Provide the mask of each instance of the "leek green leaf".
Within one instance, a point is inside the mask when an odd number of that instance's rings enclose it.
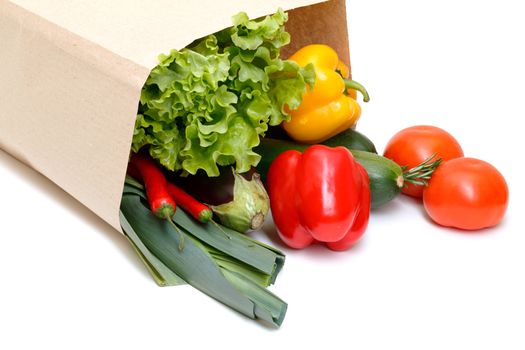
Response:
[[[166,266],[149,251],[140,240],[122,213],[120,211],[120,220],[122,228],[127,238],[138,255],[156,282],[160,286],[173,286],[187,283]]]
[[[174,221],[188,232],[203,242],[224,253],[266,274],[271,276],[271,283],[273,283],[277,275],[284,263],[285,257],[282,252],[270,250],[245,235],[216,223],[199,223],[182,210],[177,210],[173,218]]]
[[[151,213],[143,196],[131,192],[132,186],[126,184],[121,204],[124,225],[127,223],[143,245],[152,254],[166,267],[189,284],[235,310],[251,318],[262,320],[276,326],[280,326],[286,312],[287,307],[286,303],[259,285],[251,277],[242,274],[251,268],[248,264],[246,268],[236,269],[234,264],[227,264],[227,268],[221,266],[214,258],[216,250],[209,248],[207,243],[201,242],[196,235],[188,234],[185,228],[177,226],[169,221],[160,219]],[[235,259],[229,259],[227,255],[221,252],[220,259],[226,261],[238,261]],[[178,249],[182,233],[184,237],[184,249]],[[194,228],[186,223],[186,227]],[[148,258],[147,254],[142,256]]]

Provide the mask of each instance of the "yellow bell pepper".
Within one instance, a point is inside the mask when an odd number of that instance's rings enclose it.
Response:
[[[284,122],[283,127],[290,137],[299,142],[308,143],[318,143],[354,126],[361,114],[361,109],[355,98],[355,90],[360,91],[363,95],[365,103],[369,100],[368,94],[362,85],[348,78],[349,70],[345,64],[339,60],[337,53],[329,46],[316,44],[303,47],[289,58],[304,67],[309,64],[313,64],[316,75],[315,85],[304,94],[302,102],[298,109],[290,111],[291,117],[290,121]]]

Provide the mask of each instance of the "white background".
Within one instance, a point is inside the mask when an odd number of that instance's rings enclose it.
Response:
[[[0,151],[0,349],[79,349],[116,348],[120,349],[207,348],[253,349],[276,348],[431,349],[525,349],[525,250],[523,165],[524,133],[520,123],[524,118],[525,55],[524,50],[525,23],[520,0],[476,1],[361,0],[348,3],[351,55],[354,78],[367,86],[373,100],[365,107],[358,129],[372,138],[381,153],[388,139],[401,128],[417,124],[432,124],[446,129],[460,141],[466,154],[491,162],[507,177],[511,196],[507,216],[498,227],[471,234],[432,225],[417,201],[402,197],[373,213],[366,235],[354,249],[338,254],[319,247],[298,251],[287,250],[274,237],[259,233],[255,237],[285,249],[288,261],[272,290],[290,304],[283,326],[276,331],[246,318],[188,286],[158,288],[125,239],[84,207],[40,175]]]

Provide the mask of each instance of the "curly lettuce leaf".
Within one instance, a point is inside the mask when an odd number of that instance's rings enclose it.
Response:
[[[276,14],[257,20],[250,20],[244,12],[233,17],[233,26],[214,34],[201,38],[182,50],[172,50],[168,55],[160,55],[158,66],[153,69],[142,91],[133,139],[132,150],[136,152],[143,147],[149,147],[150,154],[169,170],[195,174],[200,168],[210,176],[219,175],[218,166],[235,165],[237,172],[245,172],[259,163],[260,156],[253,151],[270,125],[277,125],[290,118],[287,111],[298,107],[307,85],[314,85],[314,71],[312,67],[301,68],[295,62],[279,59],[279,50],[289,42],[290,38],[284,27],[288,15],[280,9]]]

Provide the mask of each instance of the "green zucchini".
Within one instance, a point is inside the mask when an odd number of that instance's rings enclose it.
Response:
[[[391,160],[374,153],[358,150],[354,150],[350,149],[354,157],[366,170],[370,179],[371,201],[371,207],[376,208],[390,201],[399,194],[404,183],[402,168],[397,164]],[[257,170],[264,181],[267,173],[271,164],[276,157],[283,152],[289,150],[296,150],[302,152],[310,146],[308,145],[282,140],[263,138],[260,145],[254,150],[263,157],[257,166]],[[334,147],[339,145],[330,145]]]
[[[333,147],[339,146],[343,146],[351,150],[356,150],[365,151],[377,154],[377,152],[374,144],[368,137],[356,130],[352,129],[348,129],[342,132],[323,142],[322,144]]]
[[[371,207],[376,208],[392,200],[400,193],[404,183],[403,170],[398,164],[391,160],[374,153],[356,150],[350,150],[356,161],[364,167],[369,175],[371,195]]]
[[[374,143],[365,135],[354,129],[348,129],[321,143],[332,147],[343,146],[349,149],[366,151],[373,153],[377,153]],[[266,134],[266,137],[272,139],[284,140],[292,142],[296,142],[289,137],[281,126],[275,126],[269,128]]]

